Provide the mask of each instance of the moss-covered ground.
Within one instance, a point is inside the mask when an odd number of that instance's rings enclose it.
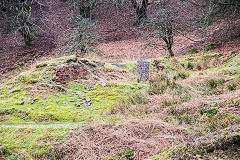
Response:
[[[30,128],[8,127],[6,128],[0,128],[0,146],[1,144],[0,150],[1,150],[0,154],[0,158],[3,159],[15,160],[16,159],[29,159],[27,160],[36,159],[49,159],[53,158],[54,159],[58,157],[52,157],[54,152],[54,146],[66,140],[66,138],[75,127],[66,127],[62,128],[56,127],[34,127]]]

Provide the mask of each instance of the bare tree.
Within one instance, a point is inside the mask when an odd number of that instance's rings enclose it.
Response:
[[[80,15],[84,18],[90,18],[92,17],[91,13],[92,11],[96,6],[98,2],[98,0],[70,0],[70,2],[73,8],[78,9],[80,13]]]
[[[5,0],[1,1],[1,11],[6,15],[6,19],[8,19],[9,25],[10,30],[14,30],[19,31],[24,39],[25,44],[26,46],[30,46],[32,41],[36,38],[38,34],[34,28],[33,24],[30,19],[32,11],[32,7],[31,6],[33,2],[32,0],[24,0],[26,1],[20,0]]]
[[[99,34],[97,30],[95,29],[96,25],[90,18],[85,18],[80,15],[76,16],[70,17],[70,26],[67,32],[66,37],[69,37],[66,39],[67,43],[67,47],[65,50],[68,52],[74,52],[76,53],[78,57],[83,56],[87,53],[90,45],[95,42],[99,39]]]
[[[152,37],[157,38],[163,41],[164,46],[162,42],[156,43],[158,42],[151,42],[148,44],[155,46],[161,47],[164,49],[168,50],[169,54],[169,56],[174,56],[173,52],[172,47],[174,43],[174,35],[179,34],[180,30],[181,19],[178,13],[179,9],[177,5],[171,5],[170,1],[167,3],[161,4],[156,12],[149,17],[148,22],[142,26],[141,27],[142,32],[146,33]]]
[[[145,20],[147,19],[147,12],[148,4],[149,6],[148,0],[143,0],[141,1],[141,5],[135,0],[128,0],[130,1],[132,5],[135,10],[137,18],[137,23],[139,24]]]

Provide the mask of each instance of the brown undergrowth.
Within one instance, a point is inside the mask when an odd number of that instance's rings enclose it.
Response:
[[[184,135],[183,130],[175,126],[166,123],[161,121],[132,119],[116,125],[112,127],[105,125],[94,127],[90,127],[74,132],[66,142],[60,147],[60,151],[66,153],[65,159],[98,159],[115,158],[126,159],[130,158],[139,159],[144,159],[150,156],[157,154],[162,147],[168,147],[176,145],[181,143],[187,140],[189,138]]]

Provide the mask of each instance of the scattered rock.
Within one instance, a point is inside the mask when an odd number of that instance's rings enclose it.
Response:
[[[75,106],[77,107],[81,107],[81,104],[80,103],[76,103]]]
[[[104,82],[100,82],[99,85],[102,85],[100,86],[105,87],[106,85],[106,83]]]
[[[76,93],[79,97],[83,95],[82,94],[81,92],[76,92]]]
[[[87,97],[84,99],[88,102],[91,102],[91,99],[88,97]]]
[[[90,89],[94,89],[95,85],[89,87]]]
[[[86,65],[90,67],[94,67],[94,68],[98,66],[93,62],[89,62],[89,60],[85,60],[83,59],[78,62],[81,64],[82,64]]]
[[[24,105],[24,101],[17,104],[21,105]]]
[[[23,102],[25,103],[23,104],[27,104],[29,101],[30,100],[27,100]]]
[[[57,85],[57,89],[60,91],[65,91],[65,88],[61,85]]]
[[[68,103],[66,102],[61,103],[64,104],[64,105]]]
[[[125,68],[123,67],[127,64],[111,64],[120,68]]]
[[[73,100],[69,100],[69,102],[76,102]]]
[[[58,100],[57,98],[56,103],[59,103],[59,99]]]

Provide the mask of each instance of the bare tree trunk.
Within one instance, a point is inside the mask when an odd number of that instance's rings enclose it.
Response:
[[[168,51],[171,58],[172,56],[173,58],[174,54],[171,47],[169,49],[168,47]]]
[[[79,0],[80,15],[85,18],[91,18],[92,15],[91,14],[93,9],[96,7],[98,0]]]
[[[18,30],[21,34],[24,39],[25,45],[27,46],[31,46],[31,42],[34,40],[37,35],[35,30],[34,29],[33,25],[29,20],[27,14],[26,16],[24,12],[20,14],[22,15],[20,16],[19,17],[21,22],[20,23],[20,29]]]
[[[91,10],[90,6],[81,6],[80,9],[80,15],[85,18],[90,18],[91,16]]]
[[[133,7],[135,10],[137,18],[137,22],[138,24],[142,22],[146,19],[147,19],[147,14],[148,0],[142,0],[141,8],[136,1],[137,0],[130,0],[130,3],[131,1]]]

